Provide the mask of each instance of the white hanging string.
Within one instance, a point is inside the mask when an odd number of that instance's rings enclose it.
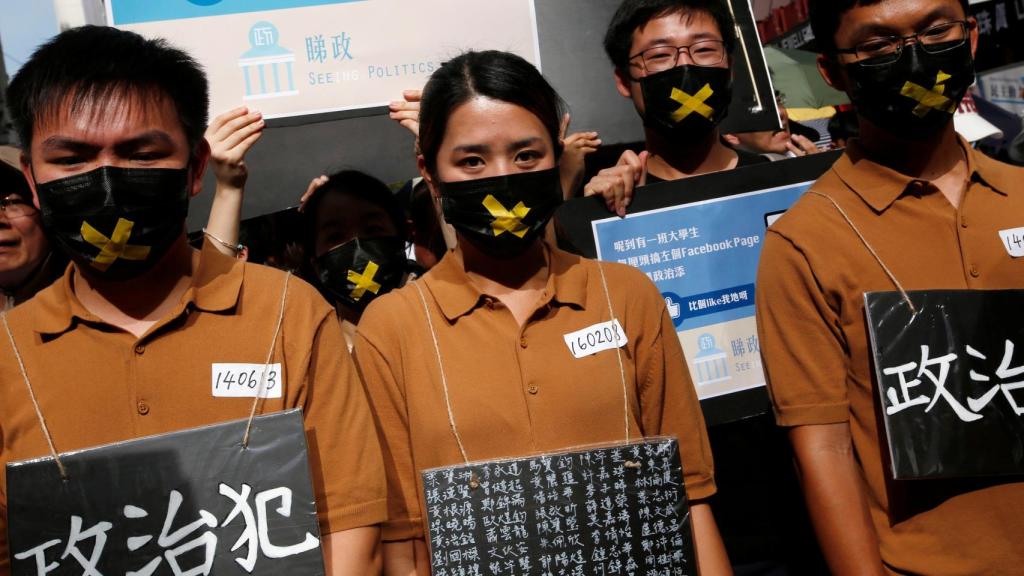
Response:
[[[807,192],[827,199],[834,206],[845,220],[896,287],[914,315],[917,311],[907,292],[890,269],[886,265],[878,254],[845,211],[834,199],[825,194],[813,190]]]
[[[3,323],[12,348],[35,411],[44,436],[46,440],[51,454],[58,468],[61,478],[66,481],[69,477],[66,469],[60,457],[47,424],[41,410],[39,403],[29,378],[21,355],[16,343],[9,325],[6,312],[0,312],[0,317]]]
[[[279,315],[277,320],[270,347],[267,354],[260,380],[253,402],[242,442],[243,449],[247,449],[251,435],[251,432],[259,402],[264,392],[264,388],[266,381],[266,374],[270,369],[270,365],[276,345],[283,323],[289,283],[292,274],[290,271],[285,274],[284,285],[280,300]]]
[[[470,464],[468,456],[456,425],[450,398],[446,375],[439,346],[438,338],[432,320],[430,310],[418,280],[410,283],[416,288],[423,306],[434,347],[442,384],[444,398],[446,405],[450,428],[455,439],[465,464]]]
[[[410,283],[416,288],[425,313],[433,344],[440,375],[443,393],[447,411],[449,425],[457,444],[464,463],[468,465],[470,461],[456,423],[450,397],[448,382],[437,335],[432,319],[430,308],[418,281]],[[626,444],[630,443],[630,427],[629,420],[630,416],[628,394],[624,365],[621,354],[621,347],[616,346],[615,350],[618,364],[623,396],[625,439]],[[614,310],[612,306],[606,278],[601,263],[597,262],[611,321],[615,320]],[[625,466],[629,468],[638,468],[642,465],[638,462],[626,461]],[[476,487],[477,482],[474,476],[471,480],[471,486]]]

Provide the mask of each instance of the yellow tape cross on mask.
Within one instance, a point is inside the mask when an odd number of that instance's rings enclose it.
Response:
[[[521,222],[531,210],[522,201],[510,210],[505,207],[501,202],[492,195],[487,195],[482,204],[495,219],[492,223],[493,233],[495,237],[507,232],[519,237],[523,238],[530,228]]]
[[[347,280],[356,286],[351,292],[350,296],[353,300],[358,301],[369,291],[374,294],[378,294],[382,286],[374,280],[379,268],[376,263],[371,261],[367,265],[362,275],[354,270],[348,270]]]
[[[670,99],[682,105],[671,116],[672,120],[677,123],[683,120],[693,113],[697,113],[710,121],[714,113],[714,109],[704,103],[715,93],[709,84],[705,84],[696,94],[691,95],[677,88],[673,88],[671,94]]]
[[[84,240],[90,244],[100,249],[100,253],[92,260],[91,265],[101,271],[106,271],[116,260],[121,259],[138,261],[145,260],[148,256],[151,248],[146,246],[137,246],[128,244],[134,224],[134,222],[123,218],[119,218],[112,235],[109,238],[97,230],[87,222],[83,222],[80,230]]]
[[[922,118],[932,110],[936,110],[952,114],[958,105],[945,95],[945,82],[953,77],[941,71],[937,75],[935,85],[931,90],[910,81],[906,82],[901,91],[901,95],[910,98],[919,103],[913,111],[914,115]]]

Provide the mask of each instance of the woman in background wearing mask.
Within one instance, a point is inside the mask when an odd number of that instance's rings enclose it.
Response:
[[[300,211],[305,217],[303,245],[306,262],[301,271],[306,280],[315,285],[336,308],[349,349],[362,311],[371,300],[401,285],[416,266],[407,260],[405,252],[408,225],[401,208],[386,184],[364,173],[352,169],[314,178],[300,200]],[[239,228],[243,195],[248,176],[245,156],[262,135],[264,123],[259,111],[241,107],[216,117],[204,135],[211,145],[211,161],[217,180],[217,186],[205,234],[219,251],[234,256],[245,254],[245,247],[239,244]]]
[[[436,71],[424,90],[419,122],[420,170],[458,236],[457,247],[423,277],[369,305],[356,332],[355,354],[380,429],[389,485],[389,519],[383,532],[386,575],[429,575],[430,564],[424,539],[426,518],[420,471],[436,467],[624,440],[623,394],[628,395],[626,422],[636,436],[671,435],[678,437],[699,563],[704,575],[729,573],[728,561],[706,499],[714,493],[711,458],[701,412],[665,302],[648,279],[630,267],[593,261],[563,252],[543,240],[543,231],[561,201],[559,129],[562,101],[534,66],[516,55],[500,52],[469,52],[450,61]],[[607,349],[589,356],[574,353],[562,338],[568,333],[612,323],[625,335]]]
[[[305,251],[312,267],[311,280],[335,306],[347,341],[351,349],[356,328],[363,311],[372,300],[404,284],[416,264],[406,257],[407,223],[394,195],[384,183],[362,172],[345,170],[330,175],[313,191],[302,205],[306,232]]]

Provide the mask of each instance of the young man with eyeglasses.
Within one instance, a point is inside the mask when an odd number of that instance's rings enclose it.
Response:
[[[614,15],[605,37],[605,48],[613,64],[616,85],[622,96],[631,99],[644,122],[647,149],[639,154],[625,151],[617,166],[602,171],[584,188],[587,195],[603,195],[609,209],[623,216],[636,187],[664,180],[672,180],[769,161],[758,154],[733,150],[723,142],[718,126],[730,105],[732,78],[730,53],[737,42],[735,22],[724,0],[624,0]],[[789,445],[768,414],[753,418],[710,427],[708,433],[714,455],[718,492],[712,506],[737,575],[815,573],[821,565],[790,462]]]
[[[600,171],[584,188],[585,196],[602,195],[611,211],[623,217],[637,187],[660,181],[672,180],[764,162],[764,158],[756,154],[733,150],[722,141],[717,127],[727,114],[732,94],[732,51],[737,41],[735,22],[724,0],[625,0],[614,15],[604,39],[605,49],[613,64],[616,87],[622,96],[631,100],[644,123],[646,150],[638,154],[628,150],[622,154],[616,166]]]
[[[833,574],[1020,574],[1024,563],[1024,483],[978,478],[896,483],[888,481],[864,307],[864,292],[896,290],[888,271],[907,290],[1024,288],[1024,258],[1016,258],[1001,241],[1000,232],[1024,226],[1023,170],[1005,165],[977,153],[954,132],[952,114],[974,80],[973,57],[978,38],[977,23],[968,16],[968,0],[817,0],[811,4],[812,25],[823,52],[819,62],[822,75],[833,86],[848,93],[858,112],[861,137],[850,141],[846,153],[767,234],[757,281],[757,318],[764,361],[778,423],[788,429],[816,532]]]
[[[32,205],[31,192],[20,170],[20,152],[14,147],[0,145],[0,310],[8,310],[30,298],[58,278],[66,266],[66,260],[52,252],[44,232],[38,210]]]

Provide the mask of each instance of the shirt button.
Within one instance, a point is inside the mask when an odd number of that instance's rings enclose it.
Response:
[[[138,413],[143,416],[148,414],[150,412],[150,408],[148,404],[144,401],[139,401],[137,405]]]
[[[139,355],[142,355],[145,351],[145,345],[141,344],[137,344],[134,349],[135,353]]]
[[[968,228],[968,224],[966,216],[962,216],[961,219],[961,227],[965,229]]]
[[[972,265],[970,271],[971,276],[976,278],[980,276],[980,272],[978,269],[976,265]]]
[[[540,389],[536,386],[529,386],[528,389],[529,394],[534,395],[538,394],[539,390]]]
[[[526,349],[528,346],[527,339],[524,337],[523,336],[520,340],[520,344],[522,348]]]

